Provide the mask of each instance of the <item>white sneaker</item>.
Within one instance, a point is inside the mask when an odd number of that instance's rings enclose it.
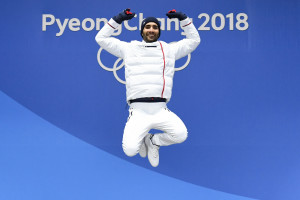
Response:
[[[153,144],[151,138],[152,140],[153,134],[149,134],[145,137],[145,141],[148,157],[148,159],[150,163],[153,167],[157,167],[159,163],[159,150],[160,146]]]
[[[144,138],[140,148],[139,151],[139,155],[144,158],[147,156],[147,148],[145,142],[145,138]]]

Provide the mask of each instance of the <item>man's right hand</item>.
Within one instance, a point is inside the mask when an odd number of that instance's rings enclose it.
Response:
[[[130,12],[130,9],[129,8],[127,9],[115,16],[112,18],[119,24],[121,24],[124,20],[128,20],[132,19],[135,15],[135,13]]]

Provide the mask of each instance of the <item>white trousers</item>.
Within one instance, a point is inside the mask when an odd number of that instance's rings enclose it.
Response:
[[[187,136],[187,128],[179,117],[174,113],[169,110],[164,102],[150,103],[140,103],[136,102],[131,104],[129,110],[129,115],[124,131],[122,144],[124,153],[129,156],[133,156],[137,154],[143,141],[144,137],[148,134],[151,129],[155,129],[163,131],[163,133],[157,133],[153,135],[152,142],[156,145],[163,146],[167,146],[172,144],[181,143],[186,140]]]

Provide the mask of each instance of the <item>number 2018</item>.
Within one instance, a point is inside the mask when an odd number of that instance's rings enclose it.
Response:
[[[211,27],[215,30],[219,31],[225,28],[225,18],[223,14],[219,13],[215,13],[211,18]],[[249,26],[247,14],[244,13],[240,13],[236,15],[236,19],[235,28],[238,30],[242,31],[247,30]],[[204,18],[206,19],[198,29],[199,30],[208,30],[212,29],[208,26],[208,24],[210,20],[210,16],[206,13],[200,13],[198,17],[199,19]],[[228,18],[229,24],[229,30],[234,30],[234,14],[232,13],[226,15],[226,18]],[[217,22],[218,20],[218,24]]]

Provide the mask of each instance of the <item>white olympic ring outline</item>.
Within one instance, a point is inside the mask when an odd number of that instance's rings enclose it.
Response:
[[[103,49],[101,46],[97,53],[97,60],[99,64],[103,69],[108,71],[112,71],[117,81],[118,81],[123,84],[126,84],[126,81],[122,80],[117,74],[117,71],[121,69],[124,65],[124,61],[122,61],[121,65],[119,66],[117,66],[122,59],[123,58],[118,58],[115,62],[112,68],[107,67],[101,62],[100,55]],[[185,69],[188,65],[190,62],[191,58],[191,54],[188,54],[187,56],[187,60],[183,66],[176,68],[175,67],[175,71],[179,71]]]

